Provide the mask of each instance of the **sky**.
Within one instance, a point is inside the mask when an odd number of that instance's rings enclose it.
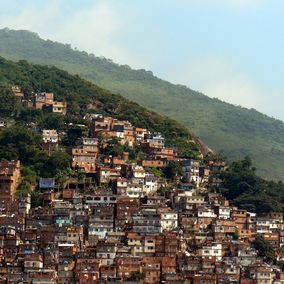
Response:
[[[134,68],[151,70],[156,76],[174,83],[182,84],[206,94],[234,104],[256,109],[284,121],[284,82],[283,78],[284,60],[284,0],[80,0],[0,0],[0,28],[25,29],[38,33],[42,38],[71,44],[73,48],[109,58],[120,64],[127,64]]]

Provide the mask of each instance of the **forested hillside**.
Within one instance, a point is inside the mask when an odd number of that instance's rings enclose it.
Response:
[[[55,128],[53,124],[57,124],[56,128],[62,128],[59,124],[70,123],[80,123],[85,113],[96,113],[107,114],[115,117],[129,120],[134,126],[146,128],[154,132],[160,132],[166,137],[166,144],[177,147],[181,156],[188,157],[196,157],[200,154],[197,146],[192,140],[190,132],[184,127],[175,121],[152,112],[120,96],[111,94],[110,92],[99,87],[77,76],[70,75],[65,71],[60,70],[55,67],[49,67],[37,65],[33,65],[25,61],[13,62],[0,57],[0,117],[7,120],[12,119],[19,123],[28,123],[35,122],[47,127]],[[28,93],[45,91],[54,93],[57,100],[62,100],[67,101],[68,107],[67,115],[64,119],[59,116],[45,115],[41,112],[34,111],[27,108],[22,108],[11,93],[10,88],[13,85],[20,86],[23,91]]]
[[[78,74],[84,78],[136,102],[161,114],[166,115],[178,121],[195,133],[212,148],[220,152],[231,160],[241,158],[246,155],[251,156],[258,169],[258,173],[267,178],[282,179],[284,170],[284,124],[280,121],[273,119],[254,110],[239,107],[213,99],[183,86],[171,84],[156,77],[149,71],[141,70],[133,70],[128,66],[123,66],[115,64],[110,60],[74,50],[69,45],[43,40],[36,34],[25,31],[14,31],[6,29],[0,31],[0,54],[10,59],[16,60],[25,59],[31,62],[56,66],[74,74]]]

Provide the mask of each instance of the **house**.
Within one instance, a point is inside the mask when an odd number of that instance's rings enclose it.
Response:
[[[102,134],[106,131],[110,131],[112,122],[112,118],[108,117],[104,117],[103,115],[97,114],[92,118],[90,126],[90,133],[91,137],[98,137],[98,135]]]
[[[68,228],[67,227],[66,235],[66,239],[67,243],[77,244],[78,245],[82,243],[83,243],[84,239],[84,231],[82,226],[77,227],[73,226]]]
[[[76,283],[83,284],[90,284],[96,282],[94,281],[99,281],[100,275],[100,264],[99,260],[98,260],[93,257],[83,257],[78,258],[76,261],[75,269],[74,270]]]
[[[212,208],[205,206],[199,206],[196,211],[197,211],[198,223],[202,228],[206,228],[212,224],[212,222],[217,216]]]
[[[124,178],[120,178],[122,177],[118,178],[114,180],[113,181],[113,187],[114,193],[118,194],[116,195],[120,195],[125,196],[126,195],[126,191],[128,184],[128,179]]]
[[[143,248],[142,246],[143,236],[139,235],[139,233],[132,232],[128,232],[127,235],[127,245],[131,250],[131,255],[135,257],[144,255],[143,254]]]
[[[200,182],[203,184],[208,184],[210,175],[210,171],[209,168],[208,168],[205,166],[200,166],[199,168],[199,172]]]
[[[100,184],[108,184],[110,181],[111,169],[110,167],[102,166],[98,166],[97,169],[97,175],[99,183]]]
[[[271,268],[260,267],[257,267],[255,270],[254,274],[255,278],[257,284],[272,284],[273,278],[272,279],[273,275],[272,270]]]
[[[170,232],[165,231],[162,235],[159,235],[155,236],[155,255],[158,257],[166,256],[175,257],[178,250],[178,239],[176,233]]]
[[[278,232],[274,232],[272,233],[264,233],[263,236],[264,240],[268,241],[274,249],[278,249],[280,244],[280,239],[279,234]]]
[[[11,89],[15,96],[21,100],[24,96],[23,92],[22,92],[20,87],[18,86],[11,86]]]
[[[18,197],[19,210],[18,210],[20,214],[24,215],[29,214],[29,212],[31,208],[31,194],[29,193],[22,193],[24,194],[20,194]]]
[[[143,185],[142,185],[131,183],[130,185],[129,183],[126,189],[126,193],[125,191],[126,196],[130,197],[131,198],[142,198],[144,196]]]
[[[150,174],[146,174],[144,183],[143,187],[143,191],[145,195],[149,195],[151,193],[156,193],[158,189],[158,186],[157,179],[154,175]]]
[[[240,240],[253,242],[255,239],[255,233],[252,231],[248,229],[242,229],[237,231],[238,235],[238,239]],[[277,239],[278,241],[278,238]]]
[[[144,138],[145,134],[149,133],[148,132],[147,129],[141,128],[139,128],[135,127],[134,130],[134,134],[136,142],[137,143],[141,143],[141,142],[143,143],[144,142]]]
[[[44,190],[51,191],[55,189],[55,178],[40,178],[39,183],[39,189],[42,191],[46,191]]]
[[[211,245],[205,246],[203,246],[200,250],[199,248],[198,255],[201,256],[203,258],[207,258],[209,257],[216,258],[216,260],[221,260],[222,258],[222,243],[216,243]]]
[[[185,196],[182,198],[181,198],[180,202],[184,209],[190,210],[201,205],[205,203],[205,200],[204,196],[199,195],[196,195],[192,196]]]
[[[85,204],[89,206],[100,204],[115,204],[117,199],[115,195],[110,191],[104,190],[99,190],[94,193],[96,194],[90,195],[86,195],[85,198]]]
[[[123,143],[121,144],[126,144],[130,147],[132,147],[134,146],[136,141],[135,137],[134,128],[131,124],[132,123],[127,122],[125,123],[124,124],[124,136]]]
[[[242,210],[236,209],[231,211],[231,217],[235,222],[235,223],[239,230],[240,229],[246,229],[247,227],[247,217],[248,215],[246,210]]]
[[[59,139],[59,137],[57,131],[58,130],[50,129],[45,129],[42,131],[43,143],[47,143],[49,142],[54,143],[58,143]]]
[[[198,160],[188,159],[183,159],[181,162],[183,177],[186,181],[195,183],[197,187],[199,187],[200,179],[201,181],[199,174],[200,163]]]
[[[56,284],[57,278],[57,272],[53,269],[42,269],[38,270],[31,270],[27,272],[28,275],[26,279],[32,283],[41,284],[39,283],[52,284]]]
[[[110,204],[99,204],[94,206],[93,207],[93,213],[94,214],[89,217],[89,223],[88,234],[89,238],[92,236],[97,236],[98,239],[103,239],[105,238],[107,233],[113,231],[114,227],[114,206]],[[107,263],[105,264],[109,264],[111,263]]]
[[[142,264],[143,258],[141,257],[117,257],[115,262],[117,267],[117,276],[123,281],[131,279],[132,275],[137,272],[142,272]]]
[[[67,103],[65,102],[60,102],[54,101],[52,105],[52,112],[58,114],[62,115],[66,115],[67,111]]]
[[[144,272],[145,276],[145,282],[148,283],[160,283],[161,271],[161,265],[160,260],[154,257],[143,257],[143,264],[142,271]]]
[[[225,162],[221,161],[210,161],[208,162],[208,166],[210,173],[210,175],[208,181],[209,185],[213,188],[219,188],[221,184],[222,181],[220,177],[221,172],[222,172],[225,170],[226,166]]]
[[[229,219],[231,214],[231,212],[230,214],[231,208],[228,206],[216,206],[215,208],[215,212],[217,215],[219,219]]]
[[[168,209],[170,208],[159,208],[158,211],[161,215],[161,222],[160,220],[161,226],[163,231],[169,231],[174,230],[177,228],[178,224],[178,216],[177,212],[175,212]]]
[[[98,153],[99,152],[98,145],[99,147],[99,142],[97,138],[85,137],[81,137],[83,138],[79,139],[79,143],[80,147],[81,148],[85,150],[90,150]]]
[[[115,265],[100,265],[100,278],[106,280],[108,279],[109,280],[115,281],[117,273],[117,269]]]
[[[2,160],[0,163],[0,204],[4,206],[6,206],[12,202],[13,202],[20,177],[20,161],[8,161]]]
[[[6,126],[6,122],[3,120],[1,120],[0,123],[0,130],[5,128]]]
[[[74,148],[72,150],[72,168],[79,169],[80,169],[86,172],[87,173],[95,173],[96,169],[97,150],[82,149]]]
[[[234,220],[229,219],[221,220],[217,219],[212,223],[212,227],[214,234],[214,239],[216,240],[225,238],[225,236],[229,234],[231,235],[238,231],[238,229],[234,221]]]
[[[192,277],[192,283],[195,284],[217,284],[217,282],[216,275],[214,274],[197,274]]]
[[[132,172],[132,181],[133,183],[142,184],[143,186],[145,178],[146,174],[144,169],[143,166],[138,166],[140,165],[133,164],[131,168]]]
[[[256,232],[257,234],[272,233],[271,227],[271,223],[272,224],[270,219],[266,217],[262,218],[263,217],[258,217],[256,221]]]
[[[62,115],[66,115],[67,109],[67,104],[66,102],[62,102],[54,101],[54,95],[55,94],[51,93],[41,92],[43,93],[39,93],[35,94],[34,100],[34,104],[35,108],[41,110],[45,109],[54,113],[60,114]]]
[[[43,144],[42,146],[44,151],[49,155],[51,155],[53,152],[58,150],[59,138],[57,131],[53,129],[49,130],[45,129],[42,132]]]
[[[167,164],[168,163],[164,160],[142,160],[142,166],[145,168],[165,168]]]
[[[176,262],[176,257],[163,256],[161,259],[161,264],[162,272],[161,270],[162,276],[161,274],[162,279],[166,279],[168,277],[174,277],[177,271],[176,272],[177,267]]]
[[[133,231],[136,232],[143,234],[156,233],[160,233],[162,232],[161,219],[161,215],[155,210],[157,209],[152,209],[148,208],[150,209],[143,209],[139,212],[133,215]]]
[[[106,242],[102,241],[99,241],[96,246],[96,258],[100,261],[100,265],[105,266],[113,265],[116,256],[117,246],[115,243]]]
[[[140,204],[139,200],[135,198],[123,197],[119,197],[117,200],[116,206],[116,210],[115,227],[118,228],[124,228],[127,226],[132,224],[133,220],[132,216],[139,211]]]
[[[35,94],[35,100],[34,104],[35,108],[40,110],[44,108],[42,107],[48,106],[52,106],[52,105],[54,102],[54,95],[55,94],[51,93],[41,92],[43,93],[39,93]]]
[[[144,135],[144,143],[148,144],[148,147],[151,148],[164,148],[165,144],[165,138],[161,135],[163,134],[156,132],[158,133],[148,133]]]
[[[38,270],[42,268],[43,268],[43,258],[40,254],[36,253],[37,254],[26,254],[24,258],[24,267],[26,271],[31,269]]]

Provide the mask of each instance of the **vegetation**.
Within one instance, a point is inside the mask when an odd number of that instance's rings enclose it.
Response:
[[[146,172],[153,174],[155,177],[159,178],[163,178],[164,176],[164,174],[162,170],[157,168],[145,168]]]
[[[274,211],[283,211],[284,193],[284,184],[281,182],[267,181],[256,175],[256,170],[253,166],[250,158],[246,157],[245,159],[233,162],[227,170],[221,174],[222,184],[221,192],[235,205],[243,209],[259,213]]]
[[[68,115],[64,118],[59,115],[52,115],[24,108],[20,109],[16,114],[9,112],[16,102],[7,100],[6,108],[9,115],[13,115],[17,121],[36,122],[43,127],[62,129],[69,122],[80,122],[77,117],[81,117],[88,112],[97,112],[107,114],[117,118],[129,120],[134,126],[146,128],[154,132],[160,132],[166,137],[166,141],[168,145],[176,146],[181,155],[185,152],[185,156],[195,158],[200,154],[196,144],[190,142],[191,135],[187,129],[179,124],[175,121],[152,112],[120,96],[111,94],[111,93],[91,83],[84,80],[77,76],[73,76],[64,71],[58,69],[54,67],[48,67],[30,64],[25,61],[20,61],[16,63],[0,58],[0,83],[4,86],[1,90],[1,96],[7,94],[7,86],[12,85],[17,85],[22,87],[23,91],[27,93],[41,91],[54,92],[57,100],[63,100],[68,102]],[[70,146],[73,145],[77,137],[81,135],[81,129],[75,128],[68,131]]]
[[[174,161],[169,161],[168,165],[167,166],[164,170],[164,174],[168,179],[172,179],[176,176],[181,176],[182,174],[182,169],[180,163],[178,161],[172,160]]]
[[[273,247],[270,242],[264,239],[263,235],[257,235],[256,237],[255,244],[254,242],[255,247],[258,251],[258,255],[261,257],[262,257],[268,262],[275,262],[276,259],[275,254]]]
[[[180,85],[173,85],[154,76],[150,71],[140,70],[132,70],[129,66],[115,64],[110,60],[74,50],[68,45],[41,39],[38,35],[25,31],[15,31],[4,29],[0,31],[0,54],[10,59],[17,60],[25,59],[33,63],[53,65],[74,74],[78,74],[84,78],[136,102],[155,111],[168,116],[180,122],[196,134],[212,148],[231,160],[239,159],[246,155],[252,157],[260,175],[267,178],[281,179],[284,168],[284,124],[280,121],[268,117],[252,109],[247,109],[225,103],[217,99],[212,99],[202,94]],[[135,119],[136,108],[142,109],[131,102],[133,107],[124,111],[123,115],[132,116],[132,121],[138,124],[151,124],[153,113],[146,122],[139,114]],[[111,110],[122,99],[118,96],[111,105],[107,104],[106,111]],[[75,112],[79,112],[78,103],[71,106]],[[167,133],[177,137],[180,133],[176,133],[172,129]],[[116,114],[122,109],[119,104]],[[41,89],[50,86],[42,84]],[[122,103],[121,107],[126,106]]]
[[[19,188],[24,191],[31,189],[31,185],[36,182],[38,176],[45,177],[53,177],[60,172],[70,168],[71,157],[67,154],[63,152],[55,152],[49,157],[41,148],[41,136],[28,129],[25,125],[20,124],[15,126],[9,127],[0,132],[0,159],[13,160],[20,160],[24,167],[22,171],[23,178]]]
[[[144,279],[145,279],[145,272],[144,272],[137,271],[133,272],[131,276],[131,280],[135,281],[139,281],[139,282]]]

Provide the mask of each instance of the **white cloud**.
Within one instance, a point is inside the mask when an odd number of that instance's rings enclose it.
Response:
[[[75,47],[81,50],[93,53],[97,56],[103,56],[121,64],[128,64],[135,68],[147,68],[147,63],[146,59],[147,53],[138,56],[133,48],[121,39],[125,35],[132,33],[130,15],[132,12],[130,5],[106,0],[95,0],[93,5],[83,5],[76,11],[71,14],[65,15],[61,12],[64,7],[63,2],[53,0],[45,3],[45,6],[27,5],[23,6],[18,14],[1,15],[0,20],[0,28],[7,27],[14,29],[24,29],[36,32],[43,38],[65,43],[71,44],[73,48]],[[145,42],[144,47],[153,49],[152,42]],[[157,52],[159,42],[154,47]]]
[[[227,102],[251,108],[261,109],[263,105],[264,94],[258,86],[258,84],[253,81],[248,74],[240,69],[229,60],[212,56],[212,57],[199,58],[183,66],[177,73],[182,75],[175,78],[176,82],[182,82],[182,83],[200,91],[211,97],[215,97]],[[174,74],[170,75],[174,77]]]
[[[240,11],[245,10],[249,10],[253,8],[256,8],[260,6],[264,3],[264,0],[181,0],[178,2],[173,2],[175,3],[184,5],[188,7],[193,6],[201,6],[212,7],[221,6],[222,8],[226,7],[227,8],[236,9]]]
[[[70,17],[68,19],[64,24],[59,27],[56,32],[52,32],[51,36],[59,41],[65,40],[64,41],[72,44],[82,50],[109,57],[115,58],[120,57],[123,51],[118,45],[114,43],[114,35],[122,30],[124,26],[123,20],[119,18],[115,10],[108,2],[99,1],[94,5],[87,9],[82,9]]]
[[[227,2],[229,4],[234,5],[240,7],[255,7],[260,5],[261,4],[262,0],[227,0],[222,2]]]
[[[35,5],[31,5],[27,4],[22,6],[19,13],[17,13],[17,10],[12,14],[7,13],[7,14],[2,13],[0,19],[0,27],[7,27],[13,29],[19,29],[23,30],[24,29],[42,33],[44,35],[51,27],[55,28],[56,24],[54,20],[60,13],[60,8],[57,1],[52,0],[42,7],[36,7]]]

